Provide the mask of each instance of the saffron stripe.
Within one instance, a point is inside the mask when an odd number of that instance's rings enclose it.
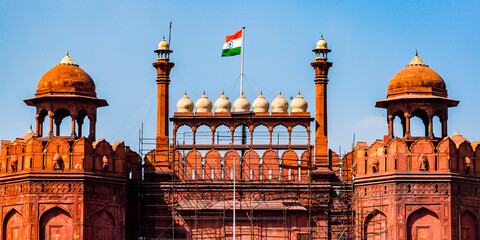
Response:
[[[226,36],[226,42],[229,42],[231,40],[237,39],[242,37],[242,30],[238,31],[235,34]]]

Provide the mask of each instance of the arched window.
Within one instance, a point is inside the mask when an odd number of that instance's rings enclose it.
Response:
[[[191,127],[186,125],[183,125],[179,127],[176,132],[176,144],[181,145],[187,144],[188,145],[193,144],[193,135]]]
[[[302,125],[297,125],[293,127],[291,133],[291,143],[294,144],[300,145],[304,145],[308,144],[308,133],[306,128]]]
[[[254,128],[253,133],[253,144],[263,144],[268,145],[270,141],[270,133],[268,129],[265,125],[258,125]]]
[[[279,125],[275,126],[272,132],[272,144],[277,145],[284,145],[288,144],[288,131],[286,127],[282,125]]]
[[[235,128],[234,133],[234,144],[245,144],[249,145],[250,143],[250,131],[247,125],[239,125]]]
[[[212,144],[212,132],[210,127],[206,125],[202,125],[198,127],[197,128],[195,134],[195,144],[201,145],[202,144]]]
[[[227,126],[223,125],[219,125],[221,126],[217,126],[214,133],[214,144],[220,145],[224,145],[232,143],[231,142],[231,134],[230,130]]]

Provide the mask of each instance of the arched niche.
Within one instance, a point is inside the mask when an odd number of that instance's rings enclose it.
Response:
[[[267,126],[260,124],[261,125],[256,125],[253,131],[253,144],[257,144],[268,145],[270,142],[270,133],[268,128],[267,127]]]
[[[114,217],[109,212],[104,209],[101,210],[96,212],[91,218],[91,222],[92,230],[90,239],[95,240],[114,240],[115,238],[115,234],[114,230],[115,228],[115,224]]]
[[[212,144],[212,131],[210,127],[206,125],[202,124],[203,125],[198,126],[195,131],[195,144],[203,145]]]
[[[463,240],[472,239],[478,239],[478,226],[477,219],[473,213],[469,210],[468,209],[464,211],[463,211],[460,217],[461,229],[461,235],[459,239]]]
[[[298,181],[298,174],[299,160],[298,156],[296,152],[290,149],[289,149],[285,151],[284,151],[281,157],[282,167],[282,172],[283,180],[286,181]]]
[[[235,129],[233,133],[233,143],[236,144],[245,144],[249,146],[251,138],[250,140],[251,134],[250,136],[250,131],[247,125],[242,124],[235,127]]]
[[[229,127],[228,127],[225,125],[220,125],[215,128],[214,137],[214,144],[219,145],[224,145],[231,144],[231,133]]]
[[[251,149],[247,151],[246,151],[243,158],[243,164],[242,168],[243,176],[243,180],[249,180],[251,181],[260,180],[260,156],[255,150]]]
[[[224,157],[223,172],[223,179],[229,180],[233,180],[233,176],[235,175],[235,180],[240,180],[241,178],[241,159],[240,155],[237,151],[233,150],[230,150],[225,153]],[[234,166],[235,163],[235,168]]]
[[[262,180],[278,180],[279,178],[279,171],[280,167],[279,162],[279,157],[277,152],[271,149],[268,149],[270,150],[265,151],[262,156],[262,167],[261,165],[262,171],[262,177],[261,175]]]
[[[60,239],[73,240],[73,222],[71,217],[69,213],[64,210],[57,207],[55,207],[42,214],[40,221],[40,240]]]
[[[36,138],[32,138],[26,143],[25,150],[25,167],[28,167],[34,169],[43,169],[43,155],[41,154],[43,150],[43,145],[40,140]]]
[[[186,125],[181,125],[176,129],[175,138],[175,144],[180,145],[189,145],[193,144],[193,134],[192,129],[190,126]]]
[[[198,180],[202,179],[203,163],[202,165],[203,160],[202,155],[198,150],[190,150],[185,156],[185,161],[184,165],[185,171],[184,169],[185,175],[185,180]]]
[[[287,127],[283,125],[278,125],[274,127],[272,131],[272,144],[275,145],[287,145],[289,142],[289,133]]]
[[[443,239],[441,234],[442,230],[441,223],[437,215],[432,211],[425,208],[420,208],[414,212],[409,215],[407,221],[407,240],[424,239]]]
[[[216,150],[212,149],[205,154],[204,161],[205,159],[204,168],[204,178],[210,180],[220,180],[221,178],[222,165],[221,161],[221,157],[220,153]]]
[[[23,223],[23,219],[21,215],[17,210],[13,209],[11,209],[4,218],[3,229],[3,239],[8,240],[12,240],[23,239],[24,227]]]
[[[363,239],[388,239],[388,234],[387,236],[388,231],[387,224],[387,219],[386,215],[378,210],[375,210],[369,214],[365,219],[365,221],[363,229]]]
[[[295,126],[294,126],[291,131],[291,144],[298,145],[305,145],[309,144],[309,135],[306,127],[300,124]]]

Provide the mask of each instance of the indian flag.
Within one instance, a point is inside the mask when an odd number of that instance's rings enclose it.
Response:
[[[243,30],[239,30],[235,34],[226,36],[226,42],[223,46],[222,55],[222,57],[228,56],[232,56],[236,55],[241,54],[242,42],[243,34]]]

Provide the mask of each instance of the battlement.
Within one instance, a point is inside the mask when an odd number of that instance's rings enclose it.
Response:
[[[112,147],[105,139],[100,139],[93,143],[84,136],[74,141],[69,138],[60,137],[48,138],[49,139],[32,137],[28,139],[19,138],[12,142],[6,141],[1,141],[0,166],[0,176],[5,175],[29,172],[90,172],[99,175],[106,175],[130,177],[134,179],[139,179],[140,156],[125,145],[123,141],[115,142]]]

